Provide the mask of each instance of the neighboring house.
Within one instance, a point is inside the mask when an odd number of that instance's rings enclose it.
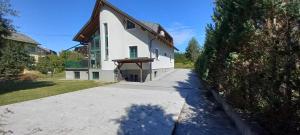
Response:
[[[91,17],[89,20],[74,38],[73,40],[87,45],[89,55],[88,60],[83,60],[87,62],[81,62],[82,66],[80,67],[66,67],[66,79],[94,80],[109,81],[119,81],[123,80],[132,81],[140,81],[142,82],[152,80],[152,79],[162,75],[166,72],[174,70],[174,49],[177,50],[174,46],[173,39],[161,25],[154,23],[139,21],[130,16],[104,0],[97,0]]]
[[[39,57],[43,57],[50,54],[55,54],[56,56],[56,52],[42,47],[40,45],[40,43],[39,43],[33,39],[26,35],[19,33],[14,32],[9,36],[5,37],[6,41],[7,39],[7,44],[5,45],[10,45],[14,44],[16,45],[20,45],[24,46],[24,48],[28,53],[29,55],[35,59],[35,62],[38,62]]]

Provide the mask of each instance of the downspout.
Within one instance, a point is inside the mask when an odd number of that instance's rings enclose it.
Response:
[[[157,39],[157,36],[154,37],[154,38],[150,40],[149,51],[150,55],[150,59],[152,59],[152,44],[155,39]],[[150,62],[150,81],[152,81],[152,62]]]

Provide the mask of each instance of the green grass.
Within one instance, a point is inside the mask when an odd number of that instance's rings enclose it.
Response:
[[[190,62],[188,63],[175,63],[175,68],[176,68],[179,69],[177,68],[182,69],[193,69],[194,68],[194,64]]]
[[[45,97],[57,95],[65,93],[72,92],[80,90],[99,86],[107,84],[107,83],[100,82],[94,81],[76,81],[62,80],[64,77],[64,73],[54,75],[53,78],[43,78],[36,81],[13,81],[2,83],[0,83],[0,106],[29,100],[37,99]]]

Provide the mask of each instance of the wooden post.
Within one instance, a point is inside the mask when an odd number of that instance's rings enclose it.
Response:
[[[141,64],[140,75],[140,81],[142,84],[143,80],[143,63],[141,61],[140,66]]]
[[[138,62],[140,63],[136,62],[136,65],[139,67],[140,71],[140,81],[142,84],[143,80],[142,76],[143,74],[143,69],[142,62]]]
[[[122,67],[124,63],[119,63],[117,67],[118,69],[118,81],[121,81],[122,77],[121,72],[121,67]]]
[[[120,65],[118,63],[117,68],[117,81],[119,82],[121,80],[120,77]]]

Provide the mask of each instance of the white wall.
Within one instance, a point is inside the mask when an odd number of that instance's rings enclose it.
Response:
[[[101,42],[102,70],[114,70],[116,67],[112,60],[116,59],[120,59],[129,58],[129,46],[138,46],[138,57],[150,57],[149,48],[149,44],[151,37],[147,31],[141,30],[137,24],[135,29],[131,29],[129,30],[125,29],[126,22],[126,18],[115,12],[108,7],[104,6],[100,12],[100,28]],[[159,60],[155,60],[153,64],[153,69],[164,68],[174,68],[174,49],[166,45],[159,41],[153,41],[153,49],[158,47],[160,56]],[[106,62],[105,57],[105,42],[104,23],[108,23],[108,36],[109,42],[108,40],[109,52],[109,58]],[[137,68],[135,64],[125,64],[123,68],[130,69],[135,69]],[[145,64],[144,68],[146,69],[150,67],[149,64]],[[172,55],[172,60],[170,63],[170,55]],[[164,56],[165,51],[167,53],[167,57]],[[154,51],[152,57],[155,57]]]
[[[152,69],[169,68],[174,68],[174,49],[171,47],[170,47],[164,43],[160,41],[156,40],[153,42],[152,49],[152,57],[155,58],[155,49],[158,49],[159,54],[158,61],[156,58],[152,64]],[[164,55],[166,52],[167,56]],[[171,60],[170,58],[171,55]]]
[[[119,20],[117,16],[116,16],[105,7],[104,6],[100,12],[100,26],[101,46],[101,56],[102,56],[101,60],[102,70],[111,70],[115,69],[115,66],[112,60],[117,59],[119,59],[123,57],[125,52],[124,51],[125,48],[123,44],[124,39],[123,34],[123,25],[121,21],[122,20]],[[107,23],[108,25],[108,40],[109,56],[108,60],[105,60],[105,40],[104,23]]]
[[[66,75],[66,80],[75,80],[75,72],[80,72],[80,79],[76,79],[79,80],[88,80],[88,71],[65,71]]]

